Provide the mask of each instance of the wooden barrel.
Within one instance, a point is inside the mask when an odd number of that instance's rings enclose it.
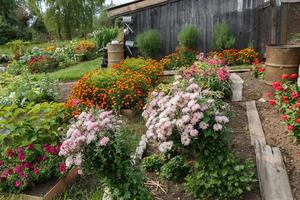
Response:
[[[123,60],[124,60],[124,44],[122,43],[118,43],[120,44],[109,44],[107,45],[108,59],[108,67],[112,67],[114,64],[118,64],[119,63]]]
[[[279,81],[283,80],[281,78],[282,74],[290,74],[297,73],[298,75],[298,70],[300,62],[300,45],[267,45],[266,50],[266,60],[265,64],[266,66],[266,70],[265,79],[267,83],[270,83],[275,81]]]

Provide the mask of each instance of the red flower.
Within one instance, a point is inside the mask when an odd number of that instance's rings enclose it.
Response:
[[[20,161],[26,160],[24,159],[26,158],[24,153],[19,153],[17,156]]]
[[[14,156],[14,152],[10,147],[7,151],[7,156],[9,157],[13,157]]]
[[[284,121],[288,120],[288,116],[286,115],[281,115],[281,120]]]
[[[273,88],[280,86],[282,85],[278,82],[273,82],[272,84]]]
[[[282,74],[281,78],[282,76],[282,79],[288,79],[289,77],[289,75],[287,74]]]
[[[33,171],[34,174],[37,175],[39,174],[39,169],[37,168],[36,167]]]
[[[34,145],[33,144],[29,144],[27,147],[27,149],[32,150],[34,150]]]
[[[295,104],[295,107],[300,108],[300,103],[299,102]]]
[[[267,91],[266,96],[270,97],[274,95],[273,94],[272,92],[268,92]]]
[[[14,170],[10,168],[10,170],[9,168],[7,172],[10,176],[11,175],[14,173]]]
[[[290,125],[288,125],[288,131],[292,132],[293,130],[294,132],[294,126]]]
[[[298,118],[294,121],[299,124],[300,124],[300,118]]]
[[[291,80],[292,79],[296,79],[298,76],[298,74],[294,73],[290,75]]]
[[[0,166],[4,163],[2,162],[4,161],[0,160]]]
[[[60,173],[64,173],[66,170],[67,169],[65,163],[61,163],[59,166],[59,169]]]
[[[288,97],[284,95],[281,97],[282,102],[283,101],[284,101],[288,100]]]
[[[270,106],[274,106],[276,102],[274,99],[269,99],[268,102]]]
[[[20,181],[16,181],[15,183],[15,187],[21,187],[22,186],[22,182]]]
[[[291,99],[296,99],[298,96],[299,98],[299,96],[298,92],[292,92],[291,97],[293,98]]]

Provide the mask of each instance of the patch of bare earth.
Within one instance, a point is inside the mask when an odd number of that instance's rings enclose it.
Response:
[[[276,146],[280,148],[286,166],[290,181],[294,197],[296,200],[300,200],[300,158],[297,154],[300,150],[300,144],[295,142],[291,136],[289,136],[286,125],[282,123],[280,119],[281,113],[279,113],[275,107],[271,107],[266,103],[257,102],[257,107],[260,117],[265,135],[267,144],[272,146]],[[263,82],[259,80],[252,78],[250,73],[245,73],[241,75],[245,82],[244,87],[243,94],[246,100],[254,99],[258,99],[262,97],[266,93],[272,91],[273,93],[271,86],[267,85]]]
[[[231,130],[230,139],[230,143],[231,147],[236,153],[239,158],[243,161],[246,159],[251,159],[255,165],[255,156],[254,149],[251,145],[250,134],[248,127],[248,121],[246,113],[246,108],[245,103],[240,102],[242,103],[235,102],[237,103],[231,103],[232,115],[230,119],[230,122],[229,127]],[[256,181],[251,192],[248,192],[243,195],[241,199],[246,200],[261,200],[258,182]],[[256,166],[253,170],[256,172]]]

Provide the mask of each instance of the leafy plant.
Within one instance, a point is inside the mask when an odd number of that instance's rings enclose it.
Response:
[[[63,103],[43,103],[41,104],[30,104],[21,109],[17,105],[9,106],[0,106],[0,134],[0,145],[2,149],[6,149],[12,147],[26,146],[32,143],[38,144],[47,143],[51,143],[56,142],[60,134],[61,134],[58,130],[58,128],[66,126],[67,119],[65,115]]]
[[[94,39],[96,42],[97,49],[99,50],[103,48],[110,42],[118,36],[119,30],[118,28],[107,28],[105,27],[93,32]]]
[[[185,27],[179,32],[178,36],[178,40],[180,45],[185,47],[193,49],[197,49],[199,40],[199,31],[195,25],[190,25]]]
[[[13,60],[13,62],[8,65],[7,68],[7,72],[13,75],[18,75],[28,72],[28,69],[26,65],[22,64],[19,62],[15,60]]]
[[[14,58],[18,60],[23,54],[25,50],[25,45],[26,43],[24,41],[20,40],[16,40],[9,42],[5,45],[8,46],[10,48],[14,55]]]
[[[221,153],[221,154],[204,158],[198,159],[195,168],[191,174],[187,176],[185,186],[187,191],[192,194],[195,199],[200,199],[207,200],[212,199],[219,200],[236,199],[240,197],[243,192],[247,191],[251,191],[255,178],[254,180],[253,163],[250,161],[245,161],[242,165],[233,153]]]
[[[165,157],[163,155],[159,154],[153,154],[149,156],[148,156],[144,158],[143,157],[142,165],[143,169],[144,169],[149,172],[159,172],[160,169],[163,165],[165,161]]]
[[[157,58],[159,54],[161,42],[160,35],[160,33],[156,30],[151,29],[151,30],[146,31],[138,34],[136,39],[137,45],[139,51],[144,57],[149,58]]]
[[[126,142],[128,131],[122,127],[121,121],[111,112],[100,110],[89,110],[89,111],[81,113],[74,124],[70,128],[66,138],[61,147],[60,155],[65,156],[66,158],[66,165],[69,167],[75,165],[81,169],[86,173],[93,173],[105,180],[105,185],[109,187],[110,193],[113,199],[143,199],[147,200],[151,198],[149,193],[143,184],[144,179],[140,171],[136,167],[131,164],[130,149]],[[69,145],[73,143],[75,145]]]
[[[230,31],[228,24],[224,21],[215,26],[213,33],[213,44],[214,48],[218,51],[220,51],[224,49],[229,49],[234,47],[235,43],[235,39],[231,32]]]
[[[161,167],[160,174],[160,175],[162,178],[170,180],[176,182],[182,181],[189,173],[190,171],[190,167],[186,164],[184,159],[183,157],[178,155],[174,157]]]

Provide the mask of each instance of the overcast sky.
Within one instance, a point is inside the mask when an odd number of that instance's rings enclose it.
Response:
[[[134,1],[135,0],[113,0],[113,3],[117,5],[126,3]],[[106,2],[108,5],[111,1],[112,0],[106,0]]]

